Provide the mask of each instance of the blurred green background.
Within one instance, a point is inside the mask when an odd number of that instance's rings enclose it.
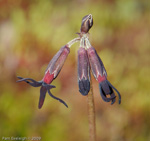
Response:
[[[0,140],[4,137],[41,137],[43,141],[87,141],[89,137],[88,123],[87,98],[83,96],[78,92],[77,73],[77,52],[79,43],[72,46],[71,51],[63,68],[59,75],[52,84],[56,85],[56,89],[51,90],[53,94],[63,99],[69,105],[68,109],[60,103],[47,95],[42,109],[38,110],[39,88],[34,88],[24,83],[16,83],[16,76],[28,77],[37,80],[41,80],[43,76],[48,63],[58,50],[69,41],[77,36],[75,33],[80,31],[81,20],[86,14],[93,14],[94,24],[90,32],[90,39],[91,43],[96,49],[106,67],[109,81],[119,90],[122,96],[122,105],[106,103],[101,99],[97,81],[92,77],[93,83],[96,117],[97,140],[108,141],[146,141],[150,140],[150,53],[150,1],[143,0],[79,0],[75,1],[65,0],[0,0]]]

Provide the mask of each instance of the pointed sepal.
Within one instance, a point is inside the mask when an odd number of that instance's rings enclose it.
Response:
[[[43,86],[41,86],[40,91],[40,96],[39,101],[38,108],[41,109],[44,103],[45,98],[47,90],[47,88]]]
[[[19,77],[16,78],[21,79],[15,82],[20,82],[24,81],[30,85],[34,87],[38,87],[42,85],[43,81],[35,81],[34,79],[30,78],[25,78],[17,76]]]
[[[100,93],[102,98],[105,102],[110,102],[111,100],[111,104],[114,104],[116,100],[116,96],[114,92],[114,89],[117,93],[119,98],[118,102],[119,101],[118,103],[120,104],[121,102],[121,96],[117,89],[107,80],[106,80],[104,81],[103,81],[100,83],[99,84]]]

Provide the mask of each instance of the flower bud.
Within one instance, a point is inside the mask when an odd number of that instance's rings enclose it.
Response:
[[[89,14],[88,16],[87,14],[84,18],[83,16],[81,27],[80,31],[81,29],[81,32],[86,33],[88,33],[89,29],[93,26],[93,19],[91,14]]]

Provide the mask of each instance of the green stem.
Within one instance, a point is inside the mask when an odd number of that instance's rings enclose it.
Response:
[[[96,141],[96,133],[95,118],[95,112],[94,101],[93,92],[92,81],[92,79],[90,83],[91,86],[90,91],[87,97],[88,107],[88,112],[89,126],[89,140],[92,141]]]

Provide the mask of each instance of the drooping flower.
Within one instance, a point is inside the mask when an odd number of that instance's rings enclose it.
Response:
[[[115,94],[113,90],[114,89],[117,93],[119,97],[119,105],[121,102],[121,96],[117,89],[107,80],[107,74],[104,66],[102,61],[98,55],[95,49],[91,46],[87,49],[87,51],[88,55],[91,69],[93,74],[95,78],[99,83],[100,94],[101,94],[103,100],[107,102],[113,101],[110,103],[113,104],[115,102],[116,98]]]
[[[90,68],[88,58],[87,51],[84,49],[86,48],[80,47],[78,51],[78,78],[79,92],[83,95],[87,95],[90,89]]]
[[[30,78],[26,78],[18,77],[18,79],[21,79],[16,82],[26,81],[25,82],[34,87],[39,87],[41,86],[40,90],[40,94],[39,105],[38,104],[39,109],[41,108],[44,102],[46,94],[47,91],[49,95],[53,98],[59,101],[65,105],[67,108],[68,106],[64,101],[59,98],[54,96],[50,91],[50,89],[55,88],[55,86],[49,84],[51,84],[51,83],[57,76],[61,70],[62,67],[70,51],[70,47],[69,49],[68,45],[66,45],[62,47],[56,54],[49,63],[47,68],[45,72],[45,74],[42,80],[40,81],[36,81]]]
[[[25,82],[34,87],[41,87],[40,90],[40,96],[39,103],[38,107],[41,108],[44,102],[45,97],[47,92],[53,98],[59,101],[65,105],[67,107],[68,107],[66,103],[62,100],[59,98],[54,96],[50,91],[50,89],[55,88],[55,86],[51,85],[52,81],[57,77],[70,51],[70,47],[76,42],[80,41],[80,47],[78,50],[78,79],[79,91],[83,96],[88,95],[90,88],[90,68],[95,78],[99,83],[99,87],[101,96],[104,101],[109,102],[112,104],[116,101],[116,96],[114,92],[115,91],[117,92],[119,99],[119,105],[121,102],[121,98],[120,94],[116,88],[107,80],[107,74],[104,66],[102,61],[98,55],[96,51],[91,45],[89,41],[89,33],[88,33],[90,29],[93,25],[93,19],[91,14],[90,14],[83,17],[80,30],[80,33],[76,33],[80,36],[76,38],[75,38],[69,42],[59,50],[49,63],[49,64],[45,72],[45,74],[42,80],[40,81],[36,81],[30,78],[26,78],[18,77],[19,80],[17,82],[25,81]]]

